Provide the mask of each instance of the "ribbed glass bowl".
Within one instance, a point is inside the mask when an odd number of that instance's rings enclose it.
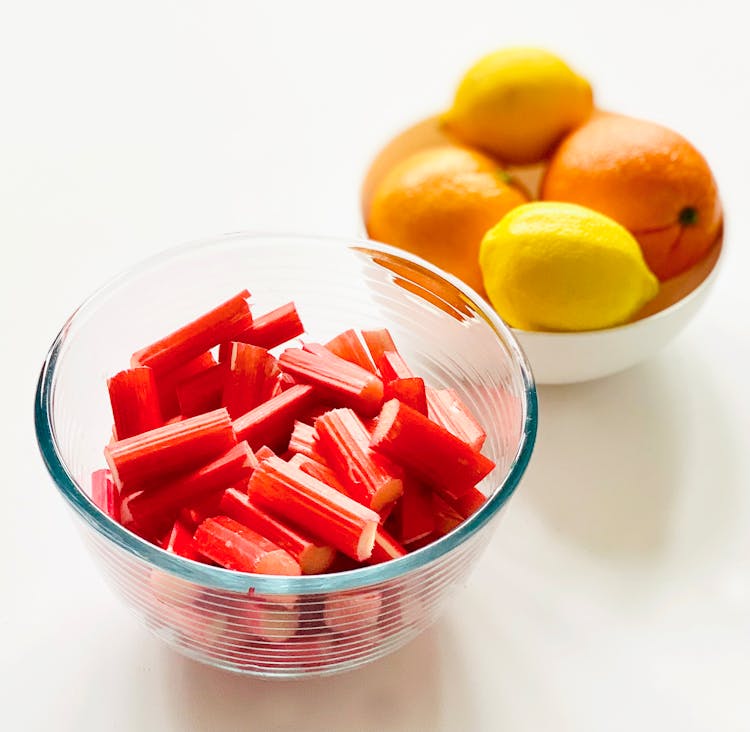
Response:
[[[421,260],[375,242],[349,242],[311,238],[233,234],[172,249],[119,276],[89,298],[62,327],[42,367],[35,403],[36,432],[42,456],[58,489],[77,516],[84,537],[110,586],[150,629],[174,648],[197,660],[232,671],[263,677],[298,677],[334,673],[363,665],[404,645],[432,623],[455,591],[463,585],[530,460],[537,424],[536,393],[528,365],[512,334],[477,295]],[[193,562],[163,551],[116,524],[88,498],[91,471],[105,466],[102,452],[112,429],[105,379],[128,365],[130,354],[247,287],[258,314],[294,299],[310,340],[325,341],[344,329],[388,327],[413,370],[434,386],[455,388],[488,431],[484,452],[498,464],[480,486],[490,498],[477,513],[445,537],[401,559],[365,568],[315,576],[283,577],[239,573]]]

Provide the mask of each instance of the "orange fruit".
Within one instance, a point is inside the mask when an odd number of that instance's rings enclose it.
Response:
[[[662,282],[684,271],[700,260],[720,235],[722,212],[716,183],[706,160],[690,142],[676,132],[655,123],[616,114],[605,114],[592,119],[566,137],[552,156],[542,184],[541,199],[570,202],[590,207],[614,219],[629,230],[639,242],[648,266]]]
[[[368,234],[371,238],[396,246],[419,256],[461,279],[482,295],[484,290],[478,259],[480,243],[486,231],[497,223],[511,209],[527,201],[528,196],[493,159],[473,150],[455,145],[443,145],[414,153],[394,166],[375,189],[366,223]]]

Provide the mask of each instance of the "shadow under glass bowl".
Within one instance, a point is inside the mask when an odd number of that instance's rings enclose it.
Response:
[[[365,664],[402,646],[434,622],[448,598],[461,586],[490,537],[501,509],[514,491],[530,459],[537,428],[536,392],[530,369],[513,335],[485,303],[454,279],[424,262],[385,245],[290,236],[270,236],[239,233],[174,248],[115,278],[83,303],[61,329],[42,367],[35,402],[36,433],[41,453],[57,488],[76,515],[85,540],[103,574],[116,593],[159,637],[187,656],[224,669],[261,677],[299,677],[339,672]],[[344,329],[388,327],[412,368],[434,386],[455,388],[488,431],[484,451],[498,466],[479,486],[489,498],[480,510],[445,537],[398,560],[359,569],[315,576],[283,577],[239,573],[183,559],[137,537],[104,514],[89,499],[91,471],[105,466],[102,452],[112,429],[105,379],[128,365],[130,354],[247,287],[251,291],[255,311],[260,313],[294,299],[310,340],[325,341]]]

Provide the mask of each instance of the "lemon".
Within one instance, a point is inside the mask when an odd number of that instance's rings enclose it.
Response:
[[[501,50],[481,58],[464,76],[457,89],[452,107],[442,118],[448,127],[463,142],[482,148],[508,163],[525,164],[541,161],[565,134],[585,120],[593,110],[592,90],[588,81],[574,72],[561,58],[541,48],[515,47]]]
[[[585,207],[573,204],[553,202],[533,202],[516,207],[486,233],[481,243],[479,259],[486,291],[493,306],[500,316],[513,327],[527,330],[580,331],[605,328],[625,322],[658,293],[658,280],[648,268],[636,239],[623,227],[608,217]]]

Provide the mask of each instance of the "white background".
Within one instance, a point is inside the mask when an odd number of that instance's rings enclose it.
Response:
[[[10,730],[356,730],[455,731],[750,730],[750,358],[749,114],[750,68],[741,2],[598,2],[510,3],[308,2],[4,2],[0,11],[0,315],[2,326],[2,519],[0,523],[0,693],[1,727]],[[345,235],[359,234],[358,184],[374,152],[398,129],[445,106],[461,73],[480,54],[514,42],[547,45],[592,79],[600,104],[668,124],[689,137],[710,160],[724,195],[728,226],[723,271],[706,306],[689,328],[652,361],[616,377],[584,385],[540,389],[541,426],[533,463],[481,563],[442,621],[404,650],[350,675],[302,683],[266,683],[235,677],[183,660],[147,634],[101,583],[38,456],[32,426],[33,391],[39,367],[58,328],[86,294],[120,269],[171,244],[238,229]]]

